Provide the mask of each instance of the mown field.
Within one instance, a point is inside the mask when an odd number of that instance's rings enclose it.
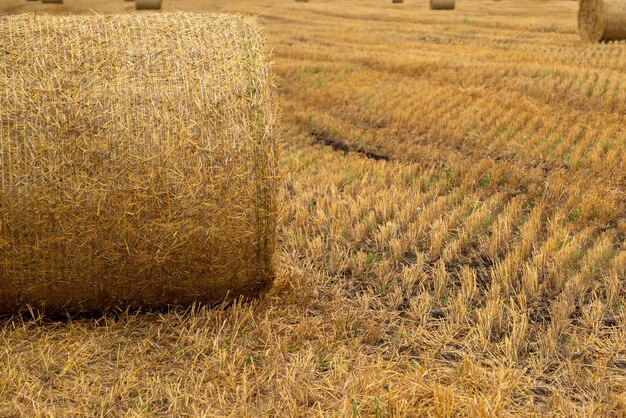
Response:
[[[254,13],[264,25],[273,54],[283,147],[284,213],[279,232],[279,276],[273,289],[258,302],[219,308],[77,319],[58,322],[14,319],[0,323],[0,416],[54,416],[86,414],[96,416],[625,416],[626,406],[626,42],[595,45],[580,42],[576,27],[576,1],[458,0],[456,11],[429,11],[426,0],[407,0],[401,5],[384,0],[295,2],[288,0],[165,0],[164,11],[182,10]],[[58,13],[129,12],[134,4],[121,1],[67,0],[63,6],[7,0],[0,5],[0,14],[40,10]]]

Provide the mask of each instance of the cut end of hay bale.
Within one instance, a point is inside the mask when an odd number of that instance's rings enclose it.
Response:
[[[585,41],[594,42],[600,41],[603,37],[606,29],[607,17],[605,5],[603,0],[581,0],[579,6],[578,21],[578,25],[581,38]]]
[[[10,314],[31,305],[50,313],[97,312],[115,307],[158,308],[196,303],[213,304],[232,298],[257,296],[273,282],[277,215],[276,142],[273,133],[272,84],[264,41],[254,20],[238,16],[185,13],[71,16],[20,15],[0,17],[0,41],[4,57],[0,67],[0,174],[3,186],[0,190],[0,314]]]
[[[162,5],[162,0],[135,0],[136,11],[137,10],[160,10]]]
[[[578,23],[579,33],[582,40],[589,42],[597,42],[615,40],[622,40],[626,39],[626,0],[580,0],[579,4]]]
[[[430,9],[433,10],[451,10],[455,8],[455,0],[430,0]]]

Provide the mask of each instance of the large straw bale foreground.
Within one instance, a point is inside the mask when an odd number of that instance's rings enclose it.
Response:
[[[226,297],[255,296],[272,281],[276,218],[275,203],[275,142],[272,132],[271,83],[264,45],[254,21],[239,16],[188,14],[151,14],[147,15],[58,17],[27,15],[0,17],[0,313],[14,312],[28,304],[54,312],[96,311],[111,307],[135,306],[152,307],[196,302],[213,303]]]
[[[581,38],[586,41],[596,42],[626,39],[626,0],[580,0],[578,19],[578,25]]]

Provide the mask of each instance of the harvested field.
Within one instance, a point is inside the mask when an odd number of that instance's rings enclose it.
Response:
[[[16,318],[0,323],[0,415],[207,416],[624,416],[626,404],[626,41],[592,45],[579,40],[576,1],[457,1],[455,11],[430,11],[428,1],[279,1],[164,0],[163,11],[184,10],[254,14],[265,28],[273,54],[281,121],[284,212],[279,228],[278,276],[274,287],[257,303],[152,313],[135,312],[57,322]],[[11,0],[1,4],[0,13],[42,10],[58,13],[125,13],[135,9],[131,2],[77,0],[54,6]]]

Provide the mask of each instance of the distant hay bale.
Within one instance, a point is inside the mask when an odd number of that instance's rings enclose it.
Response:
[[[403,0],[392,0],[392,3],[403,3]]]
[[[276,144],[272,129],[271,78],[263,40],[254,21],[240,16],[169,13],[148,15],[68,16],[19,15],[0,18],[0,157],[0,313],[11,313],[30,305],[51,312],[96,312],[111,307],[140,306],[148,308],[217,302],[226,298],[256,296],[272,282],[276,227]]]
[[[585,41],[595,42],[626,39],[626,0],[580,0],[578,18],[578,26],[581,39]]]
[[[162,0],[135,0],[136,11],[137,10],[160,10],[162,5]]]
[[[455,8],[455,0],[430,0],[430,9],[435,10],[451,10]]]

